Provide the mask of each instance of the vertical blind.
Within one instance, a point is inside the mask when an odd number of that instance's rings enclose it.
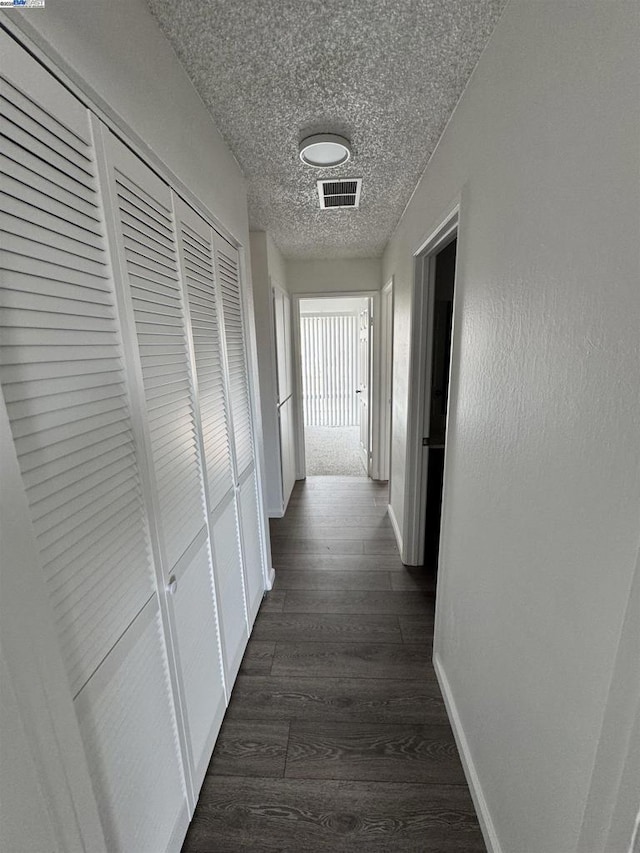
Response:
[[[358,317],[354,315],[301,315],[301,344],[304,426],[356,426],[359,422],[359,413],[356,390],[358,386]]]

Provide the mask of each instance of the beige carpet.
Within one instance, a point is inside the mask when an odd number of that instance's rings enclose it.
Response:
[[[306,476],[318,476],[326,475],[359,477],[366,476],[366,472],[360,458],[359,445],[359,426],[352,427],[305,427]]]

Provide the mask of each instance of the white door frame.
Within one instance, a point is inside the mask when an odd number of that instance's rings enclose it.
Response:
[[[356,391],[358,395],[357,405],[359,416],[360,439],[359,444],[361,461],[364,465],[367,478],[372,475],[372,447],[373,441],[372,418],[372,353],[372,335],[373,313],[371,300],[367,299],[365,308],[360,310],[357,317],[357,380],[359,387]],[[362,343],[366,343],[366,354],[363,360]],[[366,393],[363,395],[362,379],[364,375],[364,389]],[[367,437],[363,442],[363,433]]]
[[[377,446],[373,448],[372,478],[381,481],[390,481],[391,449],[391,412],[393,388],[393,314],[394,282],[393,275],[380,291],[380,306],[379,323],[377,327],[377,343],[374,354],[377,361],[377,370],[379,378],[379,404],[377,412],[378,422],[376,434]]]
[[[428,447],[423,446],[423,438],[429,435],[428,409],[430,400],[426,383],[431,374],[431,343],[428,332],[433,308],[435,281],[435,258],[438,252],[451,242],[458,231],[460,205],[458,201],[437,227],[413,254],[414,260],[414,280],[412,296],[411,333],[407,430],[405,491],[404,498],[404,522],[402,534],[402,562],[408,565],[421,565],[424,557],[424,530],[425,526]],[[452,349],[455,344],[456,293],[454,289],[454,327],[452,331]],[[445,482],[446,486],[447,456],[445,447]],[[449,404],[453,392],[449,383]],[[447,417],[447,430],[450,408],[448,404]]]
[[[369,442],[372,455],[369,467],[370,477],[379,467],[377,449],[379,445],[378,433],[379,425],[378,411],[380,404],[380,380],[378,360],[373,354],[377,349],[377,332],[380,314],[380,291],[369,290],[365,291],[329,291],[291,294],[292,314],[292,324],[295,398],[294,402],[296,446],[296,480],[306,479],[306,465],[304,435],[304,416],[303,412],[300,313],[300,301],[306,299],[371,298],[373,324],[372,322],[369,355],[370,366],[369,403],[370,433]]]

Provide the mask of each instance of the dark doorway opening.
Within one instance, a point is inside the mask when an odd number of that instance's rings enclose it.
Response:
[[[426,496],[424,564],[436,570],[440,535],[448,399],[456,254],[457,239],[451,242],[436,255],[435,264],[431,343],[431,371],[428,410],[429,435]]]

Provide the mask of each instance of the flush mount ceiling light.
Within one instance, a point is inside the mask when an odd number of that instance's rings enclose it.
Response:
[[[351,153],[351,145],[349,140],[337,134],[325,133],[308,136],[301,141],[299,147],[299,156],[303,163],[310,166],[321,168],[327,168],[342,165],[350,159]]]

